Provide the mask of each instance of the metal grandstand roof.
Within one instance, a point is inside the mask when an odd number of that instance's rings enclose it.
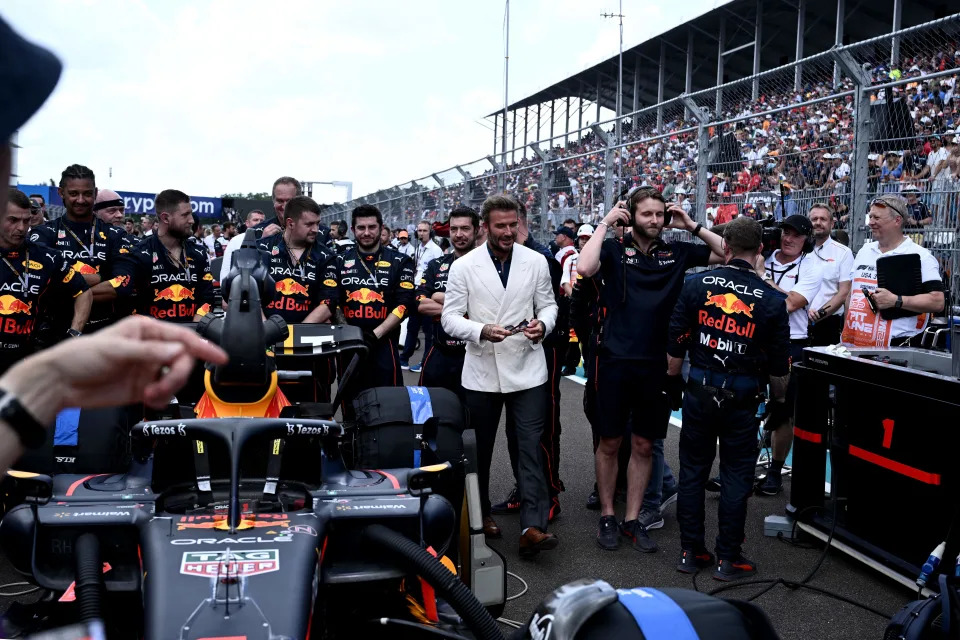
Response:
[[[900,14],[899,27],[905,28],[950,15],[952,2],[937,0],[910,0],[905,7],[901,0],[734,0],[623,52],[623,112],[631,112],[635,103],[638,108],[658,103],[659,73],[662,59],[664,71],[662,100],[673,98],[687,90],[687,49],[692,47],[689,90],[693,92],[754,75],[754,38],[759,31],[761,44],[757,61],[759,72],[795,61],[799,6],[804,8],[802,57],[829,50],[836,42],[838,6],[843,6],[845,18],[840,35],[841,44],[853,43],[896,30],[895,15]],[[615,56],[509,105],[511,111],[568,97],[596,101],[604,108],[615,110],[619,58]],[[724,65],[722,82],[718,83],[717,64],[720,37],[724,40]],[[503,112],[498,110],[486,116],[493,117]],[[757,15],[762,19],[757,30]]]

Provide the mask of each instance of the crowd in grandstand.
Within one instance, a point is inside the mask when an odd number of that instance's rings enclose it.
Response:
[[[724,95],[725,110],[715,116],[721,121],[769,111],[776,113],[746,118],[710,131],[712,139],[733,134],[741,160],[710,165],[707,201],[708,222],[713,223],[725,205],[750,215],[784,218],[816,201],[829,201],[838,213],[840,225],[847,223],[850,203],[855,107],[852,81],[843,77],[837,87],[826,77],[801,89],[762,93],[755,102],[746,91],[740,100]],[[872,103],[906,100],[914,130],[897,130],[890,139],[873,139],[868,158],[868,192],[876,193],[918,189],[921,207],[914,208],[916,226],[956,227],[959,202],[955,193],[960,187],[960,146],[958,140],[960,98],[955,91],[958,75],[947,75],[872,91]],[[521,199],[532,212],[540,211],[543,197],[548,198],[546,219],[538,220],[545,231],[555,229],[567,218],[590,224],[602,213],[606,170],[603,142],[591,131],[549,151],[548,174],[537,157],[523,158],[506,166],[505,190]],[[628,120],[621,131],[624,139],[645,139],[614,154],[613,176],[620,174],[621,188],[645,185],[654,186],[686,208],[695,201],[699,156],[695,123],[677,109],[676,117],[664,119],[662,131],[687,131],[657,139],[657,127],[635,127]],[[875,84],[918,78],[960,67],[960,43],[953,43],[947,50],[902,60],[900,65],[876,64],[870,71]],[[440,190],[410,189],[384,206],[395,225],[438,215]],[[441,191],[446,212],[461,203],[474,204],[497,190],[496,172],[492,170]],[[843,93],[847,95],[804,106],[797,105]]]

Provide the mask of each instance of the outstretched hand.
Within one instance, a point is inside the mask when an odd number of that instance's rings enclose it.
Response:
[[[141,316],[133,316],[93,335],[69,340],[26,359],[16,365],[0,379],[0,387],[15,394],[41,424],[50,424],[58,412],[65,407],[97,408],[143,402],[152,408],[163,408],[187,380],[197,359],[216,364],[226,364],[228,356],[221,348],[205,340],[189,329]]]

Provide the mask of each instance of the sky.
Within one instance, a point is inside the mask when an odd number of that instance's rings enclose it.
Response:
[[[211,0],[3,0],[0,15],[26,37],[53,50],[65,64],[56,93],[20,132],[19,182],[32,185],[56,179],[68,164],[85,164],[96,172],[98,186],[117,190],[155,192],[172,187],[197,196],[219,197],[222,193],[269,191],[275,178],[286,174],[308,181],[352,181],[354,198],[483,157],[493,152],[492,122],[483,117],[503,106],[504,8],[503,0],[356,0],[352,2]],[[510,8],[509,96],[511,103],[618,53],[618,22],[599,14],[618,12],[618,0],[512,0]],[[722,3],[717,0],[623,0],[625,50]],[[345,201],[344,190],[328,187],[313,191],[320,202]],[[585,111],[591,122],[595,108]]]

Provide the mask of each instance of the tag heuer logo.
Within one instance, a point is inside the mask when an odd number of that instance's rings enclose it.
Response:
[[[354,260],[344,261],[344,267],[348,269],[353,267],[355,263],[355,261]]]
[[[625,249],[625,254],[628,256],[633,256],[636,254],[636,250],[631,247],[629,247]]]
[[[192,552],[184,552],[182,559],[180,574],[209,578],[222,577],[252,576],[279,571],[279,551],[275,549],[259,550]]]

